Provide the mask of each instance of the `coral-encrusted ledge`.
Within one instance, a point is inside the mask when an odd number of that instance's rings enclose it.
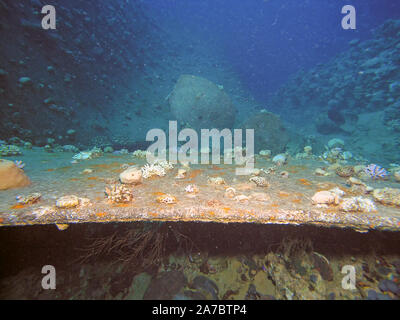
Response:
[[[33,211],[27,210],[18,214],[19,215],[2,213],[0,226],[17,226],[41,224],[58,224],[87,223],[127,222],[138,221],[191,221],[225,223],[249,223],[272,224],[289,224],[294,225],[307,224],[328,227],[352,228],[360,232],[366,232],[373,229],[396,231],[400,231],[400,217],[384,217],[377,214],[359,214],[338,212],[332,213],[320,208],[313,211],[299,210],[286,210],[278,209],[263,211],[258,211],[250,209],[219,207],[179,207],[175,206],[154,208],[139,208],[131,206],[111,206],[99,205],[80,209],[69,209],[63,210],[47,207],[40,207]]]

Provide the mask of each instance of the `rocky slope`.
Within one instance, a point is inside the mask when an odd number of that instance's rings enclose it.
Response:
[[[339,55],[326,64],[320,64],[311,70],[299,72],[284,86],[280,90],[268,104],[278,106],[283,118],[287,119],[300,129],[304,133],[313,134],[317,132],[320,136],[316,140],[324,141],[333,136],[342,136],[354,150],[358,150],[366,157],[372,160],[398,161],[400,157],[399,149],[400,139],[400,20],[389,20],[375,31],[372,39],[361,42],[355,39],[351,41],[351,49]]]

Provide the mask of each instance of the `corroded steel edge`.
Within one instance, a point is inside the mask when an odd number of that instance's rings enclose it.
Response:
[[[293,210],[285,210],[279,209],[262,212],[256,212],[251,210],[241,209],[237,210],[225,208],[195,207],[187,208],[167,208],[163,207],[155,208],[109,207],[96,206],[96,208],[88,207],[78,209],[56,210],[50,214],[38,218],[32,212],[26,212],[19,218],[2,221],[0,226],[17,226],[85,223],[110,223],[143,221],[154,222],[158,221],[183,222],[210,222],[227,224],[232,223],[245,223],[299,225],[312,225],[328,227],[350,228],[360,232],[367,232],[373,230],[400,231],[400,217],[384,217],[374,214],[369,214],[315,211]],[[3,218],[8,215],[3,213]]]

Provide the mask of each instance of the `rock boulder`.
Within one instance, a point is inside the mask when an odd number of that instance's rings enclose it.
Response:
[[[191,75],[181,75],[169,97],[169,101],[172,112],[178,122],[178,126],[190,127],[196,130],[218,128],[216,129],[233,128],[236,111],[229,97],[224,91],[222,86],[218,86],[207,79]]]
[[[255,152],[259,152],[261,150],[268,149],[272,151],[272,154],[280,153],[285,151],[285,148],[289,141],[289,135],[287,131],[284,127],[278,115],[268,112],[261,112],[252,116],[243,123],[242,127],[246,129],[254,129]],[[245,138],[245,134],[243,131],[243,135]]]
[[[29,179],[22,169],[18,168],[16,164],[12,161],[0,159],[0,190],[4,190],[13,188],[17,188],[24,187],[30,184],[30,180]]]

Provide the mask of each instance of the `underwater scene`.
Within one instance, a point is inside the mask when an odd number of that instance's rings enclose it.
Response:
[[[400,300],[400,3],[392,0],[296,0],[115,0],[111,1],[79,0],[0,0],[0,300]]]

